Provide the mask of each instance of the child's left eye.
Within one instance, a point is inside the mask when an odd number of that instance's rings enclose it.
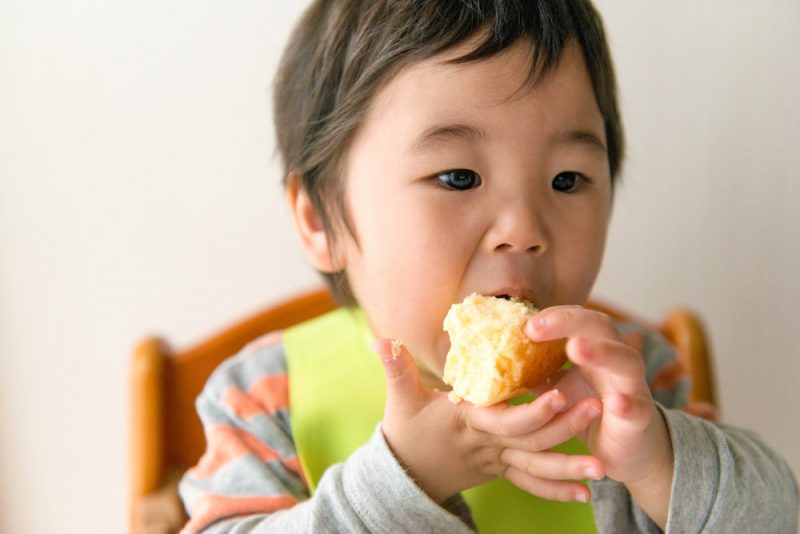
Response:
[[[555,176],[552,181],[552,187],[555,191],[569,193],[574,191],[585,178],[582,174],[574,171],[564,171]]]
[[[482,183],[481,177],[473,171],[466,169],[454,169],[437,174],[436,178],[440,183],[449,189],[461,191],[477,187]]]

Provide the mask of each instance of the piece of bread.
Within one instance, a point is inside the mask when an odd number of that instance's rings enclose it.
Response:
[[[565,340],[559,340],[537,343],[531,341],[523,332],[525,321],[538,310],[527,300],[513,298],[509,299],[471,294],[461,303],[452,305],[444,320],[444,330],[449,334],[451,345],[445,363],[443,381],[453,387],[449,400],[456,402],[464,399],[477,406],[488,406],[515,397],[538,385],[559,369],[566,361]]]

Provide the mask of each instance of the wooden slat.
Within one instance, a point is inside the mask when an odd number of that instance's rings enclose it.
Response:
[[[661,329],[664,334],[676,348],[692,379],[692,388],[690,392],[690,400],[706,402],[718,408],[711,359],[711,354],[704,326],[698,315],[688,310],[682,309],[676,309],[668,314],[662,322]]]
[[[164,400],[166,360],[171,353],[167,344],[159,338],[147,338],[138,344],[133,353],[131,365],[130,398],[131,398],[129,439],[130,469],[129,488],[131,503],[129,512],[132,518],[137,515],[136,503],[145,495],[157,490],[163,481],[162,477],[165,467]]]

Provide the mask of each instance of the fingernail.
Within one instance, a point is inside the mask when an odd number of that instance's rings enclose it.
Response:
[[[545,327],[547,323],[546,317],[540,315],[536,315],[533,319],[533,323],[535,327],[535,328],[540,329]]]
[[[577,352],[585,357],[589,352],[589,347],[588,342],[585,338],[579,337],[573,337],[572,342],[574,347]]]
[[[584,503],[588,502],[588,496],[583,492],[576,492],[575,496],[575,500],[579,502]]]
[[[552,391],[551,406],[554,410],[559,411],[563,410],[566,405],[566,401],[559,393],[558,389],[553,389]]]
[[[595,406],[591,406],[587,409],[587,413],[591,418],[595,418],[600,415],[601,411],[600,409]]]
[[[587,478],[595,480],[599,480],[601,477],[598,471],[595,467],[589,467],[584,471],[584,475],[586,479]]]

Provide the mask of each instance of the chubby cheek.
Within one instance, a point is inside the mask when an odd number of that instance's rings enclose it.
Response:
[[[451,304],[458,298],[474,244],[468,238],[476,233],[465,228],[464,221],[454,216],[451,205],[437,200],[445,197],[434,195],[426,188],[385,188],[383,182],[370,182],[370,199],[364,198],[366,187],[353,192],[351,213],[358,237],[358,246],[348,247],[347,272],[358,301],[369,318],[376,336],[401,339],[415,357],[434,371],[442,369],[449,342],[441,323]],[[453,220],[460,220],[455,227]]]
[[[590,294],[602,263],[605,240],[605,233],[595,232],[590,235],[585,235],[583,240],[574,242],[582,245],[572,247],[569,253],[564,255],[556,268],[557,286],[556,304],[585,304]]]
[[[421,366],[438,375],[442,372],[449,343],[446,333],[442,329],[442,321],[447,309],[441,312],[428,305],[423,295],[409,291],[399,294],[393,291],[385,291],[379,296],[377,291],[362,301],[362,307],[368,318],[375,337],[382,338],[386,337],[401,340]]]
[[[380,246],[380,240],[370,244],[362,242],[360,261],[350,263],[354,268],[348,271],[357,299],[369,318],[375,334],[380,337],[388,337],[401,339],[413,355],[431,370],[437,372],[441,371],[449,344],[447,336],[442,329],[442,321],[450,306],[458,295],[460,270],[452,264],[453,254],[448,254],[440,242],[429,235],[410,236],[398,232],[383,236],[386,247]]]

